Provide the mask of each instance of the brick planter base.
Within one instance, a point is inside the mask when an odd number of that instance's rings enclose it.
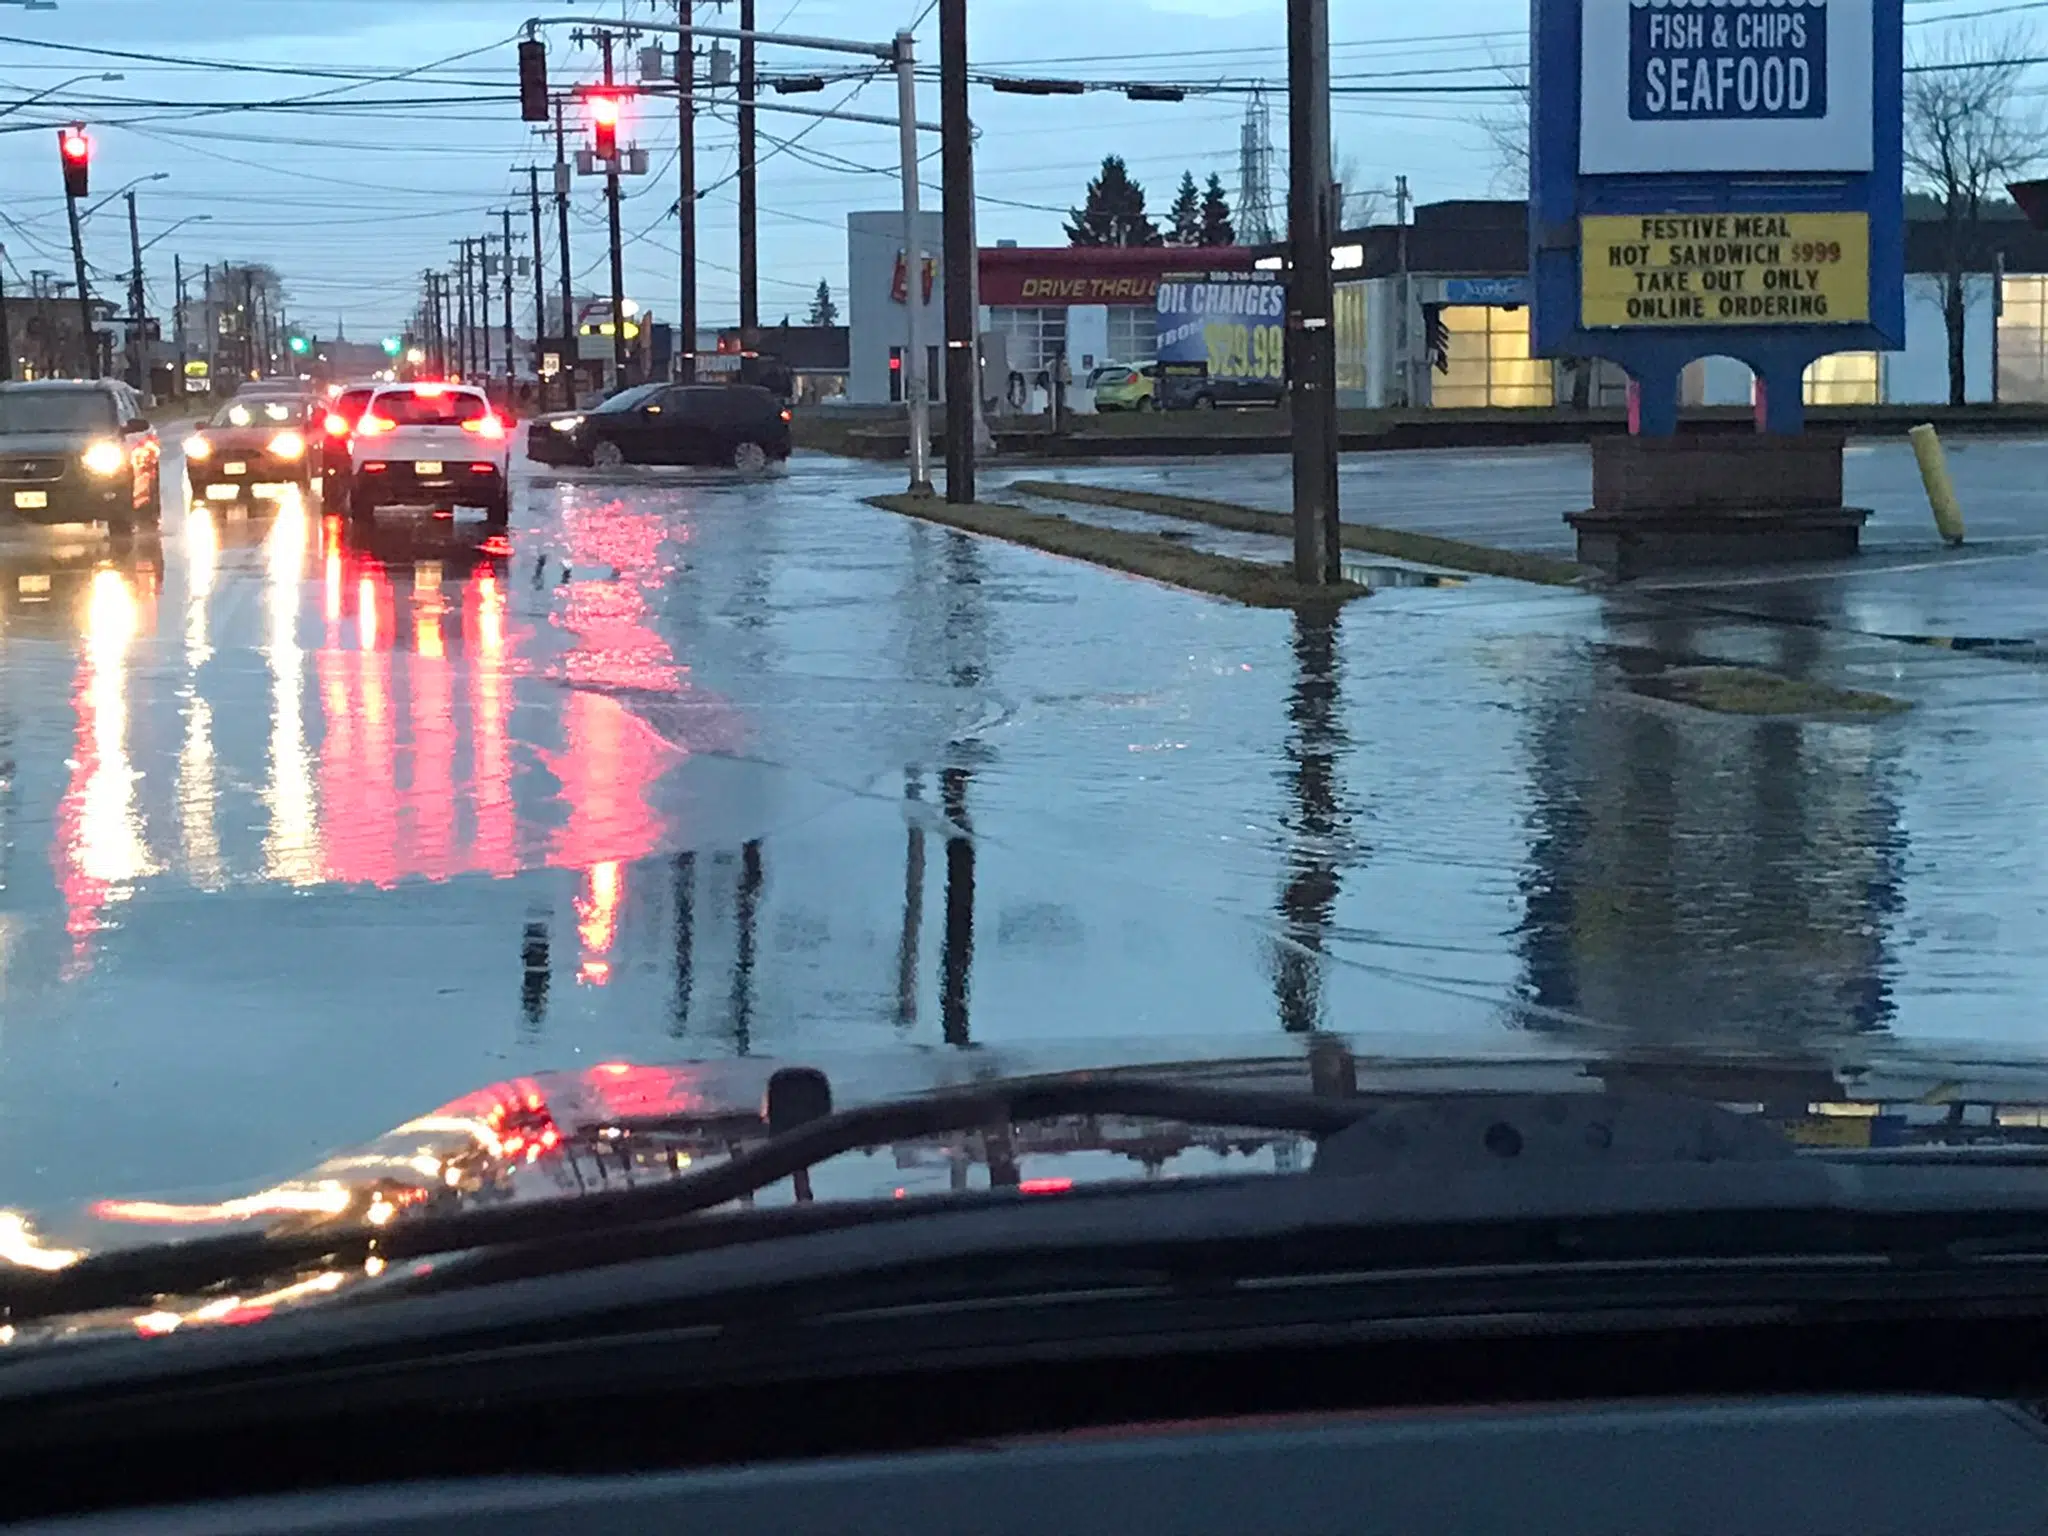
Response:
[[[1809,432],[1800,436],[1618,437],[1593,440],[1593,508],[1565,517],[1577,534],[1579,559],[1623,579],[1648,572],[1701,566],[1838,558],[1856,553],[1868,511],[1842,506],[1842,436]]]

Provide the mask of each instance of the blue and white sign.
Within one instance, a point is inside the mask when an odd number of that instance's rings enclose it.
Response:
[[[1582,0],[1580,172],[1587,175],[1693,172],[1868,172],[1873,166],[1873,0]]]
[[[1442,281],[1441,302],[1455,306],[1521,307],[1531,303],[1531,284],[1525,275],[1481,278],[1447,278]]]

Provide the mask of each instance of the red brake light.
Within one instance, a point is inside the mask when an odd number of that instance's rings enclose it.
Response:
[[[502,439],[505,435],[505,425],[499,417],[491,413],[487,413],[482,416],[461,422],[462,429],[474,432],[480,436],[489,439]]]
[[[1065,1177],[1049,1177],[1019,1180],[1018,1188],[1020,1193],[1027,1195],[1035,1195],[1065,1193],[1073,1188],[1073,1179]]]
[[[349,431],[349,424],[345,417],[335,412],[328,412],[324,419],[324,429],[331,436],[339,437],[346,436]]]
[[[395,431],[397,423],[391,419],[367,413],[357,422],[356,431],[367,436],[372,436]]]
[[[1127,374],[1124,382],[1129,385],[1138,385],[1141,381],[1141,375],[1135,371],[1127,372]]]
[[[436,383],[419,383],[414,386],[414,393],[420,398],[438,398],[446,394],[446,386]]]
[[[792,419],[792,412],[786,408],[779,412],[780,419],[784,422],[790,422]]]

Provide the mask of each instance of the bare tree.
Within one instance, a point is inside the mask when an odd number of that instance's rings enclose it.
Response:
[[[1532,130],[1526,69],[1495,61],[1503,85],[1513,94],[1506,103],[1483,111],[1476,123],[1488,143],[1494,163],[1493,188],[1503,196],[1526,197],[1530,189],[1530,135]]]
[[[1337,210],[1338,228],[1342,230],[1362,228],[1372,224],[1380,213],[1382,190],[1365,184],[1363,165],[1358,156],[1347,148],[1340,148],[1333,152],[1334,172],[1333,178],[1341,190],[1342,206]]]
[[[1994,38],[1979,32],[1952,34],[1908,71],[1904,93],[1904,158],[1908,186],[1925,192],[1941,204],[1944,233],[1942,303],[1948,346],[1949,398],[1952,405],[1965,404],[1966,270],[1975,245],[1986,201],[2003,199],[2005,183],[2020,178],[2040,157],[2041,123],[2016,107],[2016,89],[2033,46],[2026,29],[2015,29]]]

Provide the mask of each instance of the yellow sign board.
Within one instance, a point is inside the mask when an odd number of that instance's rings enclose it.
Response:
[[[1628,328],[1837,325],[1869,321],[1870,224],[1865,213],[1748,213],[1584,217],[1581,222],[1582,325],[1587,328]]]

